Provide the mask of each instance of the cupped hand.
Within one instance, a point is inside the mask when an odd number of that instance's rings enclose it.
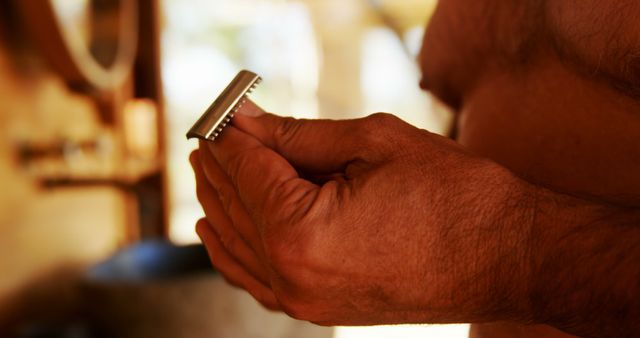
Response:
[[[327,325],[365,325],[369,324],[477,321],[493,320],[492,313],[511,313],[515,319],[526,312],[530,259],[528,238],[531,215],[513,210],[528,210],[524,185],[509,172],[493,162],[472,155],[450,140],[414,127],[389,114],[377,114],[361,119],[339,121],[323,120],[299,120],[261,113],[259,108],[250,103],[243,110],[257,116],[238,115],[215,142],[202,142],[191,158],[196,176],[198,197],[207,217],[197,223],[197,231],[209,251],[212,262],[230,283],[246,290],[267,308],[284,311],[293,317]]]

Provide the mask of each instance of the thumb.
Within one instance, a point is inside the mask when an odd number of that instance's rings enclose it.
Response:
[[[372,160],[372,149],[376,149],[375,138],[369,137],[375,134],[367,120],[369,118],[354,120],[311,120],[282,117],[267,113],[254,117],[238,114],[234,119],[234,126],[246,133],[251,134],[261,142],[281,155],[298,168],[312,172],[321,173],[330,173],[343,171],[350,163],[361,160]]]

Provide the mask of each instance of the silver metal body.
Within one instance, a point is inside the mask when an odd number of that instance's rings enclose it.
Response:
[[[198,138],[212,141],[219,135],[235,113],[245,101],[247,96],[262,79],[256,74],[246,70],[241,70],[209,107],[186,134],[187,138]]]

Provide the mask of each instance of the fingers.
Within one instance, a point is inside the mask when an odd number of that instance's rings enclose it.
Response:
[[[224,277],[231,284],[244,289],[248,292],[259,302],[268,309],[275,310],[282,310],[272,290],[266,285],[258,281],[250,274],[227,252],[210,225],[205,219],[200,219],[196,225],[196,231],[207,248],[211,261],[216,268]]]
[[[200,158],[198,151],[195,151],[190,158],[195,173],[197,186],[197,196],[214,230],[228,252],[239,262],[244,266],[251,275],[263,283],[268,283],[269,279],[269,275],[264,263],[262,247],[259,237],[254,239],[258,244],[259,253],[252,249],[237,232],[231,220],[227,215],[219,199],[215,189],[210,185],[206,178],[201,165],[199,164]],[[248,220],[248,215],[244,217]]]
[[[258,226],[263,226],[267,223],[272,223],[282,219],[290,220],[305,213],[313,203],[319,187],[299,177],[295,169],[281,156],[253,137],[232,126],[226,128],[220,137],[214,142],[207,142],[206,145],[223,171],[227,174],[236,190],[241,201]],[[280,219],[271,218],[276,217]]]
[[[231,220],[237,233],[251,246],[260,257],[264,257],[262,243],[259,232],[245,209],[227,175],[221,168],[207,148],[204,141],[201,141],[200,147],[205,150],[197,153],[201,170],[206,178],[206,184],[212,186],[217,193],[218,201],[221,203],[223,211]]]
[[[307,171],[319,173],[328,173],[343,172],[345,167],[351,162],[360,158],[370,145],[364,143],[368,140],[357,133],[365,129],[362,123],[363,119],[338,121],[328,120],[306,120],[280,117],[272,114],[263,114],[257,117],[250,117],[238,115],[234,118],[233,123],[237,128],[255,137],[263,143],[283,156],[296,167]]]

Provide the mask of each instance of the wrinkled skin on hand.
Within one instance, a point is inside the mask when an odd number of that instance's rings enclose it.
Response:
[[[515,319],[525,317],[527,304],[522,303],[531,265],[523,243],[529,240],[530,215],[506,213],[510,206],[527,204],[526,186],[509,172],[491,161],[471,155],[451,140],[416,128],[388,114],[377,114],[361,119],[340,121],[318,120],[296,120],[263,113],[250,103],[241,112],[255,117],[239,114],[216,142],[203,142],[190,158],[196,174],[198,197],[207,216],[197,223],[197,231],[208,249],[214,265],[230,283],[245,289],[267,308],[284,311],[293,317],[327,325],[351,325],[486,320],[489,312],[509,313]]]
[[[192,158],[198,181],[198,194],[207,216],[197,227],[214,263],[230,282],[246,289],[269,308],[283,310],[295,317],[325,324],[350,324],[466,321],[500,323],[472,326],[471,337],[568,337],[553,328],[528,324],[545,324],[585,337],[640,337],[639,274],[640,175],[638,64],[640,8],[635,1],[476,1],[440,0],[427,30],[419,63],[424,77],[420,84],[456,112],[456,139],[466,150],[438,136],[415,129],[390,116],[378,115],[354,121],[296,121],[265,115],[255,118],[238,116],[217,142],[202,145]],[[256,106],[247,106],[244,113],[260,113]],[[522,178],[522,182],[491,160]]]

